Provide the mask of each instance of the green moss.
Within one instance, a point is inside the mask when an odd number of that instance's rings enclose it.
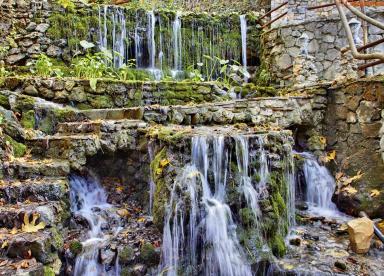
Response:
[[[284,256],[286,253],[287,248],[286,247],[284,240],[284,239],[280,234],[276,234],[272,240],[270,242],[270,246],[274,255],[280,257]]]
[[[243,225],[249,226],[254,225],[255,221],[255,216],[251,209],[249,208],[243,208],[239,210],[240,219]]]
[[[140,253],[140,257],[143,261],[146,264],[150,266],[157,265],[159,262],[159,255],[156,251],[154,246],[150,243],[145,243],[141,246]]]
[[[56,229],[58,228],[52,227],[50,230],[52,234],[53,240],[53,245],[54,245],[56,249],[60,249],[64,246],[64,242],[62,234]]]
[[[5,141],[9,143],[13,149],[14,158],[15,157],[21,157],[25,155],[27,147],[23,144],[16,141],[9,136],[7,135],[5,135]]]
[[[1,94],[0,95],[0,106],[4,107],[4,108],[8,109],[10,108],[8,96]]]
[[[34,129],[35,125],[35,114],[34,110],[30,110],[26,112],[23,112],[21,120],[21,124],[24,128],[33,129]]]
[[[32,97],[24,95],[21,95],[17,97],[16,106],[15,105],[16,110],[20,112],[20,113],[24,112],[28,110],[33,110],[34,108],[35,103],[35,99]]]
[[[165,147],[155,156],[150,165],[152,173],[152,178],[154,181],[156,187],[155,189],[153,207],[153,220],[155,225],[161,230],[163,222],[165,213],[165,206],[168,200],[169,196],[169,191],[165,183],[163,175],[159,173],[161,168],[160,164],[161,160],[166,159],[167,155],[167,151]]]
[[[44,276],[54,276],[56,275],[54,271],[51,267],[47,266],[44,266]]]
[[[76,256],[82,252],[83,247],[82,243],[76,240],[74,240],[70,242],[69,248],[72,254],[74,254]]]
[[[183,130],[177,131],[174,129],[173,128],[161,127],[158,132],[157,135],[158,139],[168,143],[171,144],[178,144],[183,138],[186,134],[190,132],[189,130]]]
[[[90,105],[94,108],[98,109],[103,108],[112,108],[113,106],[113,101],[111,97],[106,95],[97,95],[99,96],[94,96],[89,99]]]
[[[133,248],[129,246],[125,246],[119,253],[119,262],[121,262],[123,264],[129,263],[135,256],[135,253]]]

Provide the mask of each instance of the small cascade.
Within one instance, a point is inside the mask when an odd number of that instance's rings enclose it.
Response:
[[[160,80],[162,77],[162,73],[161,69],[157,69],[156,66],[156,50],[155,33],[155,29],[156,19],[154,11],[153,10],[147,12],[147,40],[148,48],[149,64],[148,69],[155,79],[156,80]]]
[[[173,52],[174,64],[172,72],[173,77],[176,78],[178,74],[182,71],[182,45],[181,26],[181,22],[180,15],[179,11],[176,15],[172,28],[173,28],[173,33],[172,37],[173,43]]]
[[[300,153],[305,159],[303,169],[306,185],[306,197],[312,211],[316,213],[325,214],[330,214],[337,213],[337,209],[336,205],[332,201],[332,196],[335,190],[336,185],[334,179],[326,167],[321,165],[317,162],[316,157],[309,153]]]
[[[149,204],[149,214],[152,215],[153,203],[154,194],[155,190],[155,184],[152,178],[150,178],[149,181],[149,193],[150,197]],[[151,140],[148,144],[148,149],[149,161],[152,162],[154,158],[154,152],[152,144],[152,142]],[[152,171],[150,171],[151,176],[152,175]],[[151,168],[150,166],[150,170],[152,170]]]
[[[180,268],[186,269],[188,274],[197,275],[196,264],[201,266],[203,270],[202,275],[252,275],[250,267],[246,262],[246,258],[237,238],[236,229],[229,206],[225,203],[227,167],[228,163],[228,153],[224,146],[224,137],[213,137],[212,142],[205,137],[192,137],[192,160],[183,170],[174,183],[165,221],[162,247],[163,257],[159,270],[169,275],[177,275]],[[214,188],[212,191],[208,175],[212,171]],[[211,159],[209,154],[211,146],[213,152]],[[184,223],[189,217],[189,225]],[[185,194],[180,196],[180,189]]]
[[[236,154],[238,167],[241,177],[241,183],[240,188],[242,192],[256,219],[257,222],[260,217],[260,210],[258,204],[259,198],[259,194],[253,186],[248,172],[249,164],[249,154],[248,139],[243,136],[235,136],[236,146]],[[266,160],[261,160],[265,158],[265,152],[261,154],[260,162],[265,162],[261,167],[262,173],[264,174],[265,167],[267,167],[267,163]],[[264,187],[266,183],[261,183],[261,180],[258,187],[262,193]],[[263,174],[263,178],[268,176]],[[258,227],[258,223],[256,223],[257,229]]]
[[[244,71],[245,72],[247,72],[247,23],[246,16],[244,15],[240,15],[240,22],[241,36],[241,40],[242,58],[242,63]],[[247,77],[245,77],[245,81],[247,81]]]
[[[75,175],[70,175],[70,192],[71,212],[86,219],[89,225],[89,230],[87,234],[87,239],[83,243],[83,252],[76,259],[74,274],[75,276],[88,275],[119,275],[119,268],[118,261],[115,262],[115,266],[111,268],[99,263],[99,249],[108,242],[109,235],[106,235],[103,231],[107,222],[106,218],[109,214],[108,209],[112,207],[107,202],[107,197],[105,191],[96,180],[89,177],[86,178]],[[117,228],[111,230],[114,232],[118,232]]]

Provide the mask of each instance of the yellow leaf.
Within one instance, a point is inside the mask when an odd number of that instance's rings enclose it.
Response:
[[[157,168],[156,170],[156,174],[159,175],[161,175],[163,170],[161,169],[163,168]]]
[[[10,232],[10,234],[14,235],[15,234],[17,233],[17,229],[15,226]]]
[[[330,161],[335,159],[336,155],[336,151],[334,150],[329,152],[324,156],[322,156],[321,155],[320,160],[325,163],[331,162]]]
[[[7,247],[8,245],[8,241],[4,241],[1,246],[1,249],[3,249]]]
[[[320,143],[324,145],[326,145],[326,141],[327,142],[325,137],[321,136],[319,138]]]
[[[130,215],[128,210],[124,209],[120,209],[115,212],[121,217],[128,217]]]
[[[139,217],[141,218],[137,219],[137,222],[145,222],[146,219],[143,217]]]
[[[343,187],[343,191],[347,192],[348,194],[353,195],[357,193],[357,190],[351,186],[348,186],[344,188]]]
[[[361,179],[361,178],[364,174],[360,172],[362,171],[358,171],[356,175],[352,177],[346,178],[343,182],[343,183],[345,186],[351,184],[351,183],[360,179]]]
[[[160,167],[164,168],[165,167],[171,162],[167,159],[162,159],[160,162]]]
[[[119,192],[121,192],[125,189],[121,186],[117,186],[119,187],[116,187],[116,191]]]
[[[378,189],[375,189],[371,190],[371,192],[370,196],[372,197],[375,197],[380,195],[380,191],[376,190]]]
[[[22,231],[29,233],[33,233],[45,228],[45,224],[44,222],[40,222],[40,223],[36,225],[36,221],[39,217],[39,215],[35,213],[32,216],[32,220],[30,223],[29,218],[29,216],[26,212],[24,215],[24,223],[22,226]]]

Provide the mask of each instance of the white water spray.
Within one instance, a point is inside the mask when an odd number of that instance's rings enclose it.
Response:
[[[107,243],[108,238],[102,231],[103,226],[107,224],[105,217],[101,214],[112,206],[107,203],[107,197],[105,191],[96,180],[88,178],[87,179],[76,175],[70,175],[70,190],[71,212],[86,219],[89,225],[88,238],[87,240],[83,242],[83,251],[76,259],[74,274],[76,276],[80,276],[85,275],[89,276],[108,275],[119,275],[119,266],[117,260],[114,268],[107,270],[106,266],[98,262],[99,250],[101,248]]]
[[[244,72],[248,73],[247,72],[247,25],[246,16],[244,15],[240,15],[240,19],[241,35],[241,39],[242,57],[242,63]],[[249,80],[248,79],[246,75],[245,77],[245,81]]]

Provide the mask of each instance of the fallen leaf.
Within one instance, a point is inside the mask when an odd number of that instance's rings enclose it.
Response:
[[[331,162],[329,161],[335,160],[336,155],[336,151],[334,150],[329,152],[324,156],[323,156],[319,159],[322,159],[320,160],[326,163]]]
[[[40,224],[36,224],[36,220],[39,218],[39,214],[34,213],[32,216],[32,220],[30,223],[29,218],[29,216],[26,212],[24,215],[24,223],[22,226],[22,231],[28,233],[33,233],[45,228],[45,223],[43,222],[38,223]]]
[[[129,211],[125,209],[120,209],[115,212],[121,217],[129,217],[130,215]]]
[[[8,247],[8,241],[4,241],[1,246],[1,249],[3,249],[7,247]]]
[[[10,232],[10,234],[15,235],[18,231],[16,227],[12,228],[12,230]]]
[[[370,196],[373,197],[379,196],[380,195],[380,191],[376,190],[378,189],[374,189],[372,190],[371,191]]]
[[[168,159],[162,159],[160,162],[160,166],[163,168],[167,166],[170,162]]]
[[[357,193],[357,190],[351,186],[346,186],[348,187],[345,187],[341,190],[347,192],[348,194],[353,195]]]
[[[145,222],[146,219],[143,217],[141,217],[137,219],[137,222]]]

